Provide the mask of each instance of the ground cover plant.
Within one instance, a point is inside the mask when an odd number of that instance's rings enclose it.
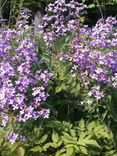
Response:
[[[10,28],[6,25],[2,24],[0,30],[0,125],[0,151],[2,156],[78,156],[117,156],[117,135],[116,131],[117,125],[117,68],[117,18],[111,16],[105,19],[99,19],[95,25],[91,27],[85,24],[85,18],[87,7],[85,4],[72,0],[68,2],[64,0],[58,0],[52,4],[50,3],[46,9],[46,14],[42,19],[41,25],[38,26],[39,30],[39,34],[34,35],[33,23],[31,20],[31,12],[27,9],[22,9],[19,17],[16,22],[14,28]]]

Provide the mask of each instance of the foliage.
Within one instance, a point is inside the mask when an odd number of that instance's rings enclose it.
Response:
[[[109,154],[116,154],[116,151],[112,148],[114,148],[114,144],[112,140],[112,133],[106,125],[98,121],[93,121],[89,122],[89,121],[85,122],[83,119],[73,124],[63,121],[64,122],[48,120],[50,121],[44,121],[40,128],[35,127],[31,132],[27,131],[27,138],[26,142],[22,145],[18,143],[16,143],[9,148],[10,152],[15,155],[16,151],[21,150],[23,156],[24,150],[26,156],[30,155],[31,156],[32,156],[34,152],[35,155],[48,155],[46,156],[53,155],[59,156],[66,155],[71,155],[69,156],[78,155],[82,155],[80,156],[88,155],[92,155],[92,156],[96,154],[97,156],[101,154],[105,156],[109,156]],[[2,152],[4,153],[4,149]]]

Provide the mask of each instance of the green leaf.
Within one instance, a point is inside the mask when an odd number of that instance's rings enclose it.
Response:
[[[82,154],[86,154],[87,156],[88,153],[86,148],[82,146],[79,146],[80,151]]]
[[[71,148],[67,148],[67,154],[66,152],[67,156],[72,156],[74,151],[72,147]]]
[[[80,84],[77,84],[76,87],[77,91],[80,91]]]
[[[57,93],[61,92],[62,89],[61,86],[57,86],[55,90],[55,93]]]
[[[51,145],[51,143],[48,143],[43,146],[44,151],[46,151]]]
[[[55,156],[62,156],[61,153],[62,155],[65,151],[66,153],[66,149],[61,149],[58,151],[57,152]]]
[[[70,129],[70,133],[72,137],[75,137],[76,135],[76,133],[74,129]]]
[[[88,8],[93,9],[91,8],[95,8],[95,4],[90,4],[89,3]]]
[[[0,138],[0,144],[2,144],[4,139],[2,138]]]
[[[39,146],[36,146],[31,149],[30,150],[30,151],[35,152],[41,152],[42,150],[43,149]]]
[[[56,143],[59,141],[59,137],[58,133],[54,131],[52,135],[52,141]]]
[[[43,136],[39,139],[40,140],[35,143],[35,144],[39,144],[43,143],[47,140],[48,136],[47,134]]]
[[[89,140],[84,140],[85,143],[89,145],[95,146],[99,148],[100,148],[100,146],[97,142],[97,141],[91,139]]]
[[[90,122],[87,127],[88,131],[90,131],[94,128],[95,124],[95,122]]]
[[[58,147],[61,146],[63,141],[62,140],[57,143]]]
[[[78,153],[80,151],[79,147],[75,145],[73,147]]]
[[[85,126],[84,120],[82,120],[84,119],[80,120],[79,124],[79,128],[82,130],[84,130]]]
[[[24,156],[25,152],[25,149],[22,147],[18,147],[17,151],[18,155],[19,156]]]
[[[73,141],[68,139],[63,136],[62,139],[64,142],[70,144],[71,143],[72,144],[76,144],[77,142],[73,140]]]
[[[83,3],[87,0],[82,0],[82,4]]]
[[[101,131],[99,132],[100,136],[102,136],[104,138],[110,138],[110,136],[107,132],[103,131]]]
[[[64,136],[61,137],[64,138],[68,140],[75,141],[77,141],[77,137],[73,137],[68,134],[69,133],[63,132]]]
[[[11,152],[15,151],[18,147],[19,144],[18,143],[14,143],[10,148],[11,148]]]
[[[51,143],[50,146],[56,148],[59,146],[55,143]]]

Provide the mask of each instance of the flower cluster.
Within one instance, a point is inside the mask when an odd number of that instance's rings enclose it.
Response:
[[[111,17],[108,17],[105,21],[104,19],[100,19],[95,26],[94,28],[93,26],[91,33],[91,37],[93,38],[90,44],[92,45],[90,46],[97,48],[95,47],[99,48],[97,47],[102,47],[104,48],[108,46],[117,46],[117,32],[116,25],[117,27],[117,22],[116,18],[109,16]]]
[[[110,86],[114,88],[117,88],[117,47],[116,49],[117,43],[117,29],[116,24],[117,26],[117,21],[115,17],[108,17],[106,20],[102,19],[97,22],[95,26],[91,28],[85,25],[80,27],[79,28],[79,32],[77,33],[76,34],[75,38],[71,41],[70,54],[65,54],[59,59],[64,60],[68,60],[73,63],[72,64],[72,68],[70,72],[72,76],[75,80],[81,78],[80,84],[82,88],[88,88],[89,91],[86,96],[90,97],[89,98],[88,100],[84,100],[83,103],[92,103],[92,99],[89,99],[93,97],[97,100],[99,100],[105,96],[102,90],[106,90],[106,86]]]
[[[47,97],[49,96],[46,92],[46,88],[48,85],[49,81],[52,76],[52,73],[50,73],[46,70],[42,70],[34,71],[32,67],[33,63],[34,64],[39,67],[40,61],[37,56],[37,48],[33,35],[33,33],[29,31],[29,27],[25,25],[19,25],[18,29],[0,29],[1,38],[0,39],[0,115],[2,123],[1,123],[3,127],[7,126],[9,123],[12,127],[13,122],[23,122],[23,123],[30,119],[35,119],[35,120],[39,117],[41,117],[48,118],[49,114],[49,110],[47,109],[42,109],[40,106],[42,101],[46,101]],[[15,135],[14,131],[8,135],[9,140],[13,143],[19,136],[19,134]],[[24,21],[27,16],[26,15],[22,13]],[[26,17],[23,16],[25,15]]]
[[[21,135],[17,134],[19,133],[13,133],[15,132],[12,131],[8,132],[6,138],[7,136],[7,138],[11,143],[12,144],[13,144],[17,141],[21,141],[21,142],[25,141],[25,137]]]
[[[76,31],[79,27],[80,23],[80,14],[87,6],[77,2],[74,0],[72,0],[68,3],[67,4],[65,0],[58,0],[53,4],[50,3],[46,9],[47,14],[43,17],[42,22],[42,24],[38,27],[41,28],[43,31],[43,37],[46,44],[49,45],[56,41],[57,37],[60,37],[65,36]]]
[[[106,87],[109,86],[116,88],[117,88],[117,50],[116,46],[117,42],[117,31],[116,26],[117,22],[116,18],[112,17],[109,17],[105,20],[99,20],[95,26],[91,28],[90,28],[86,26],[79,28],[79,32],[78,36],[74,39],[73,39],[71,48],[73,55],[67,58],[73,65],[71,71],[72,76],[76,79],[81,76],[81,86],[84,87],[88,87],[89,91],[86,96],[88,95],[90,100],[90,97],[95,97],[95,99],[99,100],[104,97],[104,94],[102,90],[106,90]],[[97,86],[93,85],[97,83]],[[86,99],[84,103],[87,103]]]

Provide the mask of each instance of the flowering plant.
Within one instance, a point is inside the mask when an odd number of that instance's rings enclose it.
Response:
[[[22,19],[21,21],[19,20],[17,24],[17,28],[15,29],[0,29],[1,34],[0,43],[0,108],[1,126],[5,127],[10,124],[12,128],[12,131],[8,132],[7,137],[10,141],[12,143],[19,139],[24,141],[24,137],[17,133],[20,133],[20,126],[23,122],[24,124],[29,120],[35,119],[33,120],[35,120],[40,117],[47,118],[48,118],[49,114],[49,110],[47,109],[42,109],[40,105],[42,101],[46,101],[46,100],[49,95],[50,94],[46,93],[46,88],[51,77],[52,77],[52,73],[46,70],[41,70],[43,69],[39,68],[41,62],[38,57],[37,52],[37,46],[35,42],[33,34],[31,30],[30,26],[27,25],[27,21],[30,13],[26,8],[21,14]]]
[[[84,9],[88,7],[87,6],[79,3],[74,0],[72,0],[68,3],[67,4],[65,0],[58,0],[53,4],[50,3],[46,9],[47,14],[43,17],[42,22],[42,24],[38,27],[42,30],[43,36],[43,38],[47,46],[51,46],[56,40],[57,38],[65,36],[69,34],[77,31],[79,27],[80,23],[80,18],[79,18]]]
[[[59,65],[60,67],[58,84],[60,85],[56,87],[56,93],[63,91],[63,90],[73,95],[74,92],[77,95],[78,99],[77,103],[84,106],[92,112],[94,112],[99,107],[104,107],[105,112],[108,107],[108,103],[112,105],[112,92],[116,90],[117,86],[117,47],[116,49],[117,43],[117,30],[116,28],[117,22],[116,18],[111,16],[106,19],[101,19],[97,22],[95,26],[89,27],[87,25],[83,25],[79,20],[82,12],[86,6],[77,2],[73,0],[67,3],[64,0],[60,1],[56,1],[54,4],[50,4],[47,9],[47,13],[42,20],[43,39],[46,43],[46,45],[52,44],[56,39],[61,40],[64,36],[68,37],[70,36],[71,38],[68,44],[70,46],[64,51],[68,54],[64,54],[64,52],[58,51],[58,56],[60,59],[60,63],[56,58],[55,54],[53,52],[52,61],[56,71]],[[69,84],[70,78],[71,82]]]

